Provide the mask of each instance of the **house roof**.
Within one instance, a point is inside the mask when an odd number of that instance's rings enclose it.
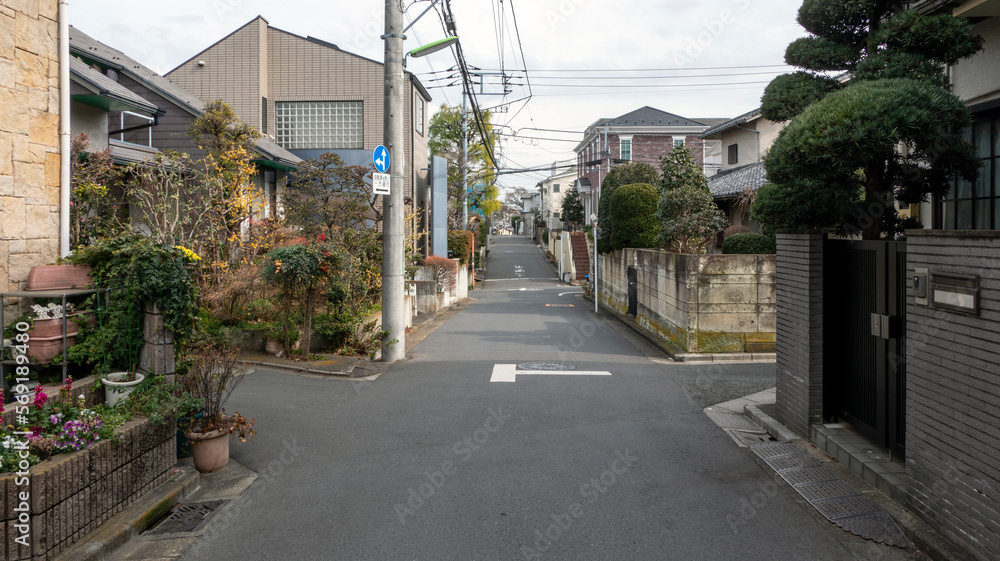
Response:
[[[71,26],[70,31],[70,48],[74,55],[126,73],[136,80],[172,101],[179,107],[196,117],[203,113],[205,104],[201,99],[121,52],[100,42]],[[267,159],[287,167],[293,167],[303,160],[266,138],[259,138],[256,143],[256,150]]]
[[[80,102],[101,107],[107,110],[116,110],[127,109],[143,111],[154,114],[160,109],[154,104],[116,82],[77,58],[71,56],[70,61],[71,77],[73,81],[92,93],[92,95],[73,95],[74,99]]]
[[[640,108],[615,118],[600,118],[584,130],[584,139],[574,148],[574,152],[579,152],[584,148],[596,137],[602,133],[605,126],[614,134],[627,133],[637,133],[658,134],[662,132],[657,129],[675,129],[671,131],[662,131],[684,134],[697,134],[709,126],[704,122],[680,116],[648,106]]]
[[[196,116],[201,114],[204,108],[204,102],[189,92],[172,83],[167,79],[123,53],[96,40],[71,25],[70,30],[70,44],[71,52],[87,61],[92,61],[126,73],[177,104],[181,108]]]
[[[714,199],[729,199],[737,196],[749,188],[755,191],[767,183],[766,171],[762,162],[759,162],[719,172],[709,179],[709,189]]]
[[[761,108],[757,108],[748,112],[710,128],[703,132],[698,138],[704,139],[710,136],[737,126],[752,120],[760,116],[761,114]]]

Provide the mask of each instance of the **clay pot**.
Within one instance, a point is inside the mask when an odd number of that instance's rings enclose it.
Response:
[[[207,433],[189,432],[185,435],[190,441],[194,464],[197,470],[202,473],[211,473],[223,468],[229,461],[229,436],[228,431],[221,429]]]
[[[87,265],[41,265],[30,268],[25,289],[29,291],[52,290],[67,290],[87,288],[93,281],[90,277],[91,267]]]
[[[29,331],[28,355],[35,363],[42,364],[49,363],[55,357],[64,351],[62,334],[63,318],[50,319],[34,320],[32,327]],[[71,320],[67,320],[66,327],[67,331],[66,346],[74,345],[79,326]]]

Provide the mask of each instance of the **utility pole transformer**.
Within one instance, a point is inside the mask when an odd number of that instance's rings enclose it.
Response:
[[[383,217],[382,310],[382,329],[388,331],[382,341],[382,362],[394,362],[405,358],[404,261],[404,173],[405,165],[404,135],[404,60],[403,9],[402,0],[385,0],[384,71],[384,143],[390,153],[390,195],[382,195]]]

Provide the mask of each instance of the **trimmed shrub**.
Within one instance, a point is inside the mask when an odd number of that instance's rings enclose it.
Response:
[[[456,230],[449,233],[448,240],[448,248],[456,258],[460,259],[461,264],[468,265],[472,260],[472,254],[474,250],[474,245],[475,235],[472,231],[466,230]]]
[[[598,206],[598,252],[607,253],[612,250],[611,243],[612,227],[610,219],[610,200],[616,190],[621,186],[640,183],[645,183],[653,185],[660,183],[660,173],[650,164],[643,162],[632,162],[622,165],[616,166],[610,171],[601,184],[601,194]]]
[[[659,248],[660,223],[656,215],[659,202],[659,193],[655,186],[643,183],[620,186],[611,197],[609,206],[610,222],[612,233],[610,241],[612,250],[619,250],[625,248]]]
[[[439,288],[451,291],[455,288],[457,279],[458,265],[454,260],[438,256],[430,256],[423,261],[423,265],[431,268],[433,277]]]
[[[724,254],[772,254],[776,253],[776,247],[775,240],[771,237],[763,234],[753,233],[735,233],[725,239],[723,243],[722,248]]]

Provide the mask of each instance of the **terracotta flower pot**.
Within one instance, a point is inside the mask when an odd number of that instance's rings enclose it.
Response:
[[[265,350],[268,354],[273,355],[279,355],[284,353],[284,346],[282,342],[275,338],[267,338],[265,346]]]
[[[202,473],[210,473],[218,470],[227,465],[229,458],[229,435],[227,430],[221,429],[207,433],[189,432],[185,434],[190,441],[194,464],[197,470]]]
[[[84,289],[93,282],[89,276],[91,269],[90,265],[41,265],[30,268],[25,290],[32,291],[45,290]]]

